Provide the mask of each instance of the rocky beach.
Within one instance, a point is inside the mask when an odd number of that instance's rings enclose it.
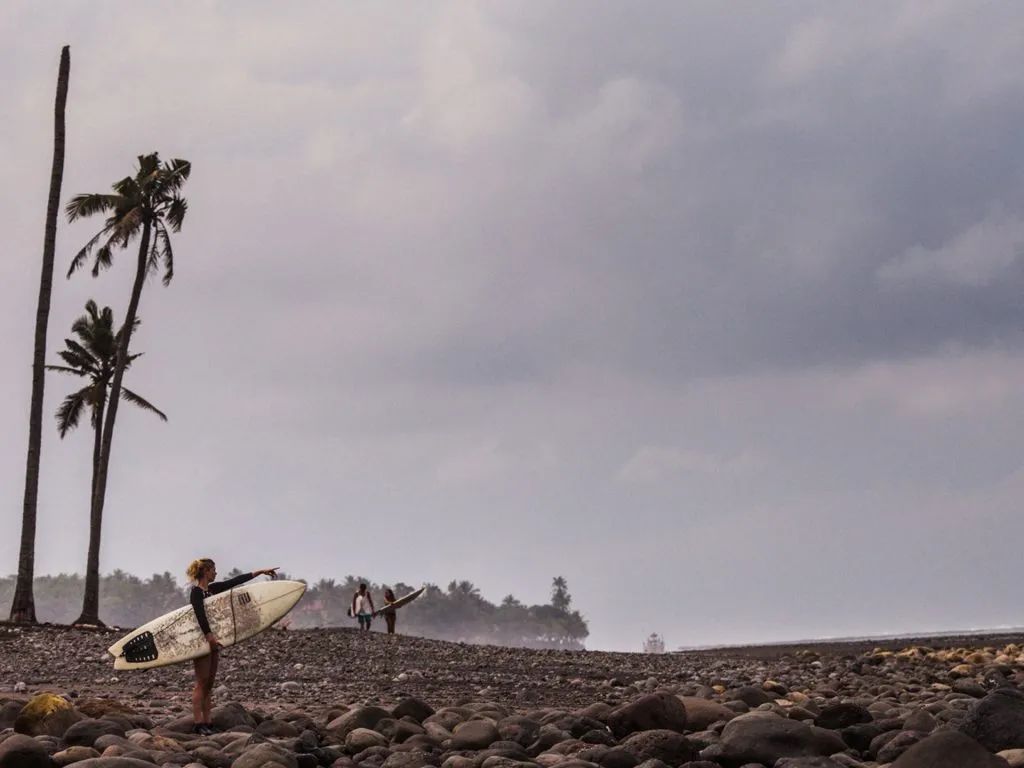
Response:
[[[461,644],[340,629],[268,632],[223,653],[213,721],[218,733],[204,737],[192,733],[189,698],[192,674],[187,664],[134,673],[115,672],[105,649],[122,631],[2,626],[0,632],[0,768],[102,767],[279,768],[636,768],[809,768],[864,767],[925,768],[1024,765],[1024,637],[1012,635],[870,642],[736,648],[656,655],[520,649]]]

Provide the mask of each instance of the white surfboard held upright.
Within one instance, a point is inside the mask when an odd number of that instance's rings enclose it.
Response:
[[[297,581],[258,581],[246,583],[206,599],[204,604],[211,631],[226,648],[264,631],[287,614],[303,595],[307,585]],[[210,650],[191,605],[187,605],[158,618],[134,630],[108,649],[115,660],[114,669],[145,669],[177,663],[208,655]]]

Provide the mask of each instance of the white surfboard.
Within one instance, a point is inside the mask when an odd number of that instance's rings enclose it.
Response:
[[[378,616],[390,611],[394,611],[405,606],[420,596],[425,592],[426,587],[424,586],[409,593],[391,603],[386,603],[374,613],[374,616]]]
[[[303,595],[307,585],[297,581],[251,581],[206,599],[204,604],[211,631],[226,648],[264,631],[287,614]],[[134,630],[109,648],[108,652],[115,658],[114,669],[144,669],[158,667],[198,658],[210,654],[209,645],[202,633],[192,605],[187,605],[158,618]]]

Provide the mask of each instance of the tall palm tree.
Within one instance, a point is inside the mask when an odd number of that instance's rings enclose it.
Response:
[[[187,160],[175,159],[163,164],[156,152],[139,157],[136,173],[113,184],[113,194],[94,193],[78,195],[66,206],[69,221],[98,214],[108,214],[103,227],[75,256],[68,271],[69,277],[93,255],[92,275],[112,265],[114,249],[126,249],[135,238],[139,238],[135,277],[122,332],[118,341],[108,402],[103,423],[99,460],[93,494],[91,519],[102,520],[115,420],[122,391],[122,379],[129,360],[128,351],[144,283],[148,272],[157,270],[162,263],[164,268],[163,283],[167,286],[173,277],[173,254],[169,231],[179,232],[189,205],[180,193],[190,174],[191,165]]]
[[[29,444],[27,454],[22,526],[17,582],[9,619],[15,622],[36,623],[33,590],[35,537],[41,445],[46,343],[52,284],[56,232],[63,175],[65,147],[65,108],[69,83],[70,61],[69,46],[64,46],[61,53],[58,75],[54,115],[54,145],[45,231],[42,264],[35,330],[32,385],[30,407]]]
[[[66,396],[56,414],[59,435],[62,439],[78,425],[83,410],[89,409],[94,435],[92,481],[90,497],[90,532],[82,613],[75,623],[99,625],[99,557],[102,519],[93,503],[99,467],[104,412],[116,363],[117,352],[124,329],[114,332],[113,312],[109,306],[99,311],[95,302],[90,300],[85,305],[86,313],[73,323],[72,332],[78,339],[65,338],[65,349],[57,353],[67,365],[48,365],[49,370],[74,375],[87,380],[84,387]],[[127,388],[123,388],[122,393],[125,399],[143,409],[154,413],[166,422],[166,415],[146,400]],[[127,367],[139,357],[141,353],[127,356]],[[136,318],[136,328],[140,321]]]

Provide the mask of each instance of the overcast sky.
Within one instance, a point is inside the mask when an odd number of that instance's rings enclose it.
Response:
[[[106,189],[148,151],[191,160],[190,213],[175,244],[176,276],[169,289],[152,279],[143,292],[135,350],[146,352],[126,381],[170,415],[167,425],[127,405],[119,411],[106,512],[101,569],[180,574],[193,556],[212,555],[223,568],[277,566],[309,580],[353,574],[412,583],[471,579],[488,598],[546,602],[552,576],[566,576],[574,602],[591,623],[590,648],[637,649],[652,630],[677,645],[1024,624],[1019,585],[1024,463],[1024,10],[1018,3],[935,0],[837,3],[559,2],[542,3],[61,3],[5,3],[0,13],[1,303],[6,345],[0,388],[0,571],[15,572],[22,501],[34,320],[52,142],[52,103],[60,45],[72,45],[64,196]],[[85,569],[91,441],[86,429],[59,441],[51,417],[73,380],[47,379],[36,571],[40,574]],[[124,315],[133,267],[131,252],[100,278],[62,277],[73,254],[101,223],[60,227],[48,358],[90,296]]]

